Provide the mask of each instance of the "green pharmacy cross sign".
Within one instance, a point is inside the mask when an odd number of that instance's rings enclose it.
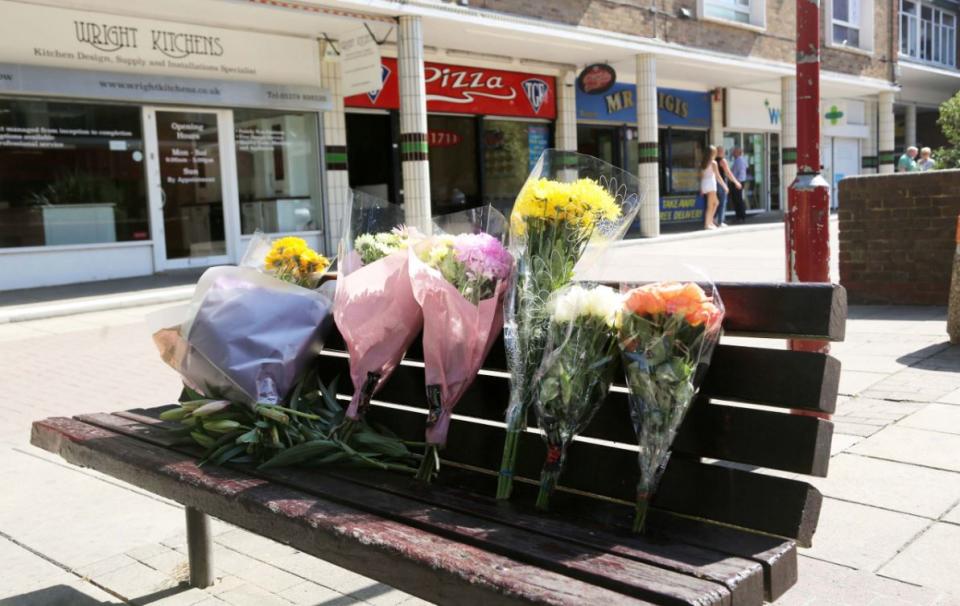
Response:
[[[831,124],[835,126],[844,115],[844,114],[836,105],[832,105],[829,110],[824,116]]]

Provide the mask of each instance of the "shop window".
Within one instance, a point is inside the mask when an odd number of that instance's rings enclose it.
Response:
[[[946,67],[956,67],[956,40],[957,18],[955,13],[930,5],[912,0],[900,0],[900,55],[928,63]]]
[[[17,99],[0,99],[0,247],[44,246],[109,243],[150,239],[145,178],[141,115],[139,107]]]
[[[529,173],[545,149],[550,146],[550,124],[511,120],[490,119],[483,121],[483,189],[484,203],[492,205],[507,214]]]
[[[828,0],[827,12],[831,17],[828,27],[828,41],[833,46],[862,50],[870,52],[873,48],[873,26],[874,14],[873,0]]]
[[[765,0],[699,0],[699,14],[706,18],[747,25],[761,28],[765,28]]]
[[[320,179],[318,118],[315,113],[278,110],[234,109],[234,123],[237,159],[238,188],[241,211],[241,228],[244,235],[260,230],[267,233],[309,231],[319,230],[323,224]]]
[[[707,131],[670,128],[660,130],[661,144],[661,164],[664,168],[664,180],[662,192],[668,194],[698,193],[700,186],[700,168],[707,142]]]
[[[428,117],[428,134],[431,198],[434,213],[440,214],[466,209],[480,205],[477,147],[477,121],[471,117],[446,116],[432,115]]]

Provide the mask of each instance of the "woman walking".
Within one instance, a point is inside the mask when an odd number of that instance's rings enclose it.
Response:
[[[726,193],[730,192],[727,185],[722,181],[716,160],[717,152],[716,146],[710,145],[701,165],[701,176],[700,192],[705,198],[704,230],[718,229],[713,220],[719,203],[717,192],[718,183]]]
[[[717,213],[715,218],[715,222],[718,227],[727,227],[725,220],[728,200],[733,196],[729,186],[734,186],[738,191],[742,186],[733,174],[726,159],[723,146],[716,146],[717,152],[716,163],[718,167],[718,171],[721,177],[719,182],[726,186],[717,191],[719,203]]]

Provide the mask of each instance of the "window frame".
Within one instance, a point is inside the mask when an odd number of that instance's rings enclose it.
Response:
[[[901,0],[899,5],[900,23],[905,19],[912,23],[904,39],[904,28],[901,26],[901,41],[899,47],[900,56],[932,66],[957,69],[957,42],[958,14],[941,7],[919,0]],[[911,4],[915,9],[915,13],[911,14],[904,11],[904,2]],[[949,26],[944,23],[946,16],[953,21]],[[930,19],[924,19],[924,10],[929,11]],[[908,49],[904,52],[904,40]],[[928,52],[926,48],[928,42],[930,47]]]
[[[842,0],[848,2],[848,20],[834,19],[834,9],[836,0],[827,0],[825,26],[826,31],[824,37],[829,47],[872,56],[875,43],[874,36],[874,12],[875,0]],[[834,35],[835,26],[843,27],[858,31],[858,45],[852,45],[836,39]],[[855,6],[855,21],[849,21],[851,10],[849,8]]]
[[[740,0],[725,1],[721,0],[697,0],[697,15],[699,19],[729,26],[758,31],[766,31],[766,0],[746,0],[746,5],[742,5]],[[712,7],[725,11],[729,11],[746,16],[748,21],[742,21],[708,13]]]

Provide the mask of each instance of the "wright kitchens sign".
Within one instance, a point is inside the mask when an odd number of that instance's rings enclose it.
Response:
[[[0,59],[9,63],[88,70],[130,72],[142,74],[228,80],[243,80],[284,84],[317,85],[319,81],[319,49],[316,41],[305,39],[230,30],[10,2],[0,1]]]
[[[456,66],[438,63],[425,62],[426,99],[428,111],[554,119],[556,115],[556,101],[555,78],[548,76],[484,68]],[[399,96],[397,62],[395,58],[381,58],[381,89],[369,93],[345,97],[344,104],[349,107],[399,109]]]

